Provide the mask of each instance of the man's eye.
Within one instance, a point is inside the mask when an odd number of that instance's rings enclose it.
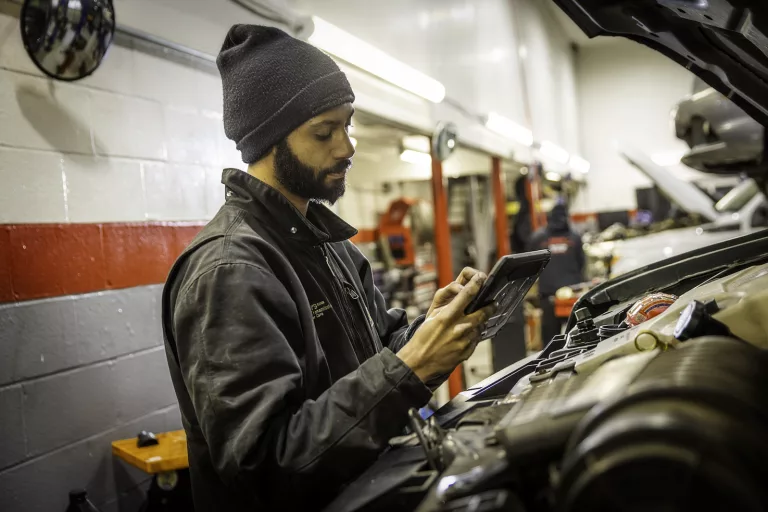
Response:
[[[327,134],[316,134],[315,136],[318,141],[329,141],[332,135],[333,134],[329,133]]]

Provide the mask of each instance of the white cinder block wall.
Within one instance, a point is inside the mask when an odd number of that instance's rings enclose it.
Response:
[[[220,79],[214,69],[203,70],[123,46],[113,45],[105,61],[92,77],[73,83],[56,82],[43,77],[25,53],[21,43],[17,19],[2,14],[0,18],[0,183],[0,223],[100,222],[164,220],[205,220],[213,215],[223,201],[223,188],[220,184],[221,169],[230,166],[243,168],[239,154],[223,134]]]
[[[18,19],[0,14],[0,224],[0,235],[9,233],[6,225],[209,220],[225,198],[220,180],[222,167],[244,168],[235,147],[223,135],[220,79],[212,66],[199,67],[128,46],[113,45],[103,65],[92,77],[71,84],[45,79],[22,49]],[[109,444],[114,440],[134,436],[141,430],[164,431],[181,428],[179,412],[167,369],[159,317],[160,284],[0,304],[0,468],[0,511],[65,510],[68,490],[83,487],[102,511],[138,510],[149,476],[113,458]],[[7,237],[0,236],[0,263],[13,249]],[[64,266],[82,255],[63,252],[59,258]],[[41,268],[24,268],[21,277],[38,273]],[[157,259],[163,258],[164,247],[157,247]],[[3,283],[5,268],[0,268],[0,287]],[[14,261],[14,266],[23,269],[24,262]]]

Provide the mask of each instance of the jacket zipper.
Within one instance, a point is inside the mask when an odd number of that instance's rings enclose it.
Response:
[[[331,261],[331,257],[325,244],[323,244],[321,249],[332,277],[334,285],[334,292],[337,296],[344,309],[345,318],[341,318],[342,323],[349,333],[350,329],[353,335],[350,337],[354,346],[361,356],[365,360],[374,355],[368,350],[364,343],[365,337],[361,335],[354,319],[353,313],[347,300],[347,294],[343,283],[343,279],[337,273]],[[341,288],[340,294],[338,288]],[[348,319],[352,320],[350,323]]]
[[[352,289],[348,289],[349,295],[361,310],[363,314],[364,321],[367,320],[366,324],[366,328],[369,336],[374,345],[377,353],[384,348],[381,343],[378,335],[375,331],[374,322],[371,316],[368,308],[361,299],[360,295]]]
[[[370,341],[373,345],[374,349],[374,354],[379,352],[384,348],[377,333],[375,330],[375,324],[370,314],[370,312],[359,293],[354,290],[354,285],[348,283],[349,287],[344,287],[347,293],[361,312],[363,321]],[[341,276],[342,285],[348,282]],[[328,256],[331,257],[330,251],[328,251]],[[337,263],[335,268],[339,269],[339,268]]]

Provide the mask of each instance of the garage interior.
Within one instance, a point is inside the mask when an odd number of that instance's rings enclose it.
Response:
[[[727,262],[758,265],[768,218],[764,158],[765,134],[757,103],[747,104],[739,94],[709,84],[694,65],[673,61],[644,40],[608,35],[588,37],[566,4],[597,5],[594,1],[519,0],[379,2],[285,0],[0,0],[0,438],[0,509],[6,512],[74,510],[121,511],[192,510],[184,424],[168,371],[161,314],[161,294],[171,265],[225,202],[222,169],[248,169],[223,129],[222,86],[215,60],[225,35],[234,23],[274,26],[323,50],[335,60],[356,92],[355,111],[349,133],[355,152],[344,196],[329,208],[359,232],[350,240],[370,263],[374,282],[389,307],[403,309],[411,323],[429,311],[434,295],[470,266],[488,274],[501,257],[544,248],[577,266],[576,275],[553,265],[550,281],[534,284],[497,336],[485,341],[434,392],[429,411],[462,401],[542,357],[553,338],[594,329],[601,342],[666,312],[677,320],[686,305],[676,300],[690,288],[671,289],[694,276],[678,269],[676,285],[648,276],[647,293],[620,295],[613,283],[640,276],[649,265],[684,261],[687,253],[711,247],[744,251],[695,269],[696,288],[741,271],[752,287],[738,300],[761,296],[757,284],[767,272],[720,268]],[[115,18],[107,50],[84,77],[60,76],[31,50],[24,12],[57,8],[58,3],[73,9],[107,9]],[[599,510],[599,502],[546,494],[535,506],[511,501],[509,488],[502,494],[428,495],[440,472],[426,451],[432,469],[420,466],[423,494],[366,508],[351,508],[367,490],[353,486],[327,510],[556,510]],[[732,1],[695,2],[648,1],[692,24]],[[710,309],[695,310],[725,328],[713,331],[764,348],[765,326],[743,333]],[[174,461],[149,460],[135,441],[141,431],[150,447],[173,446]],[[674,348],[671,325],[664,324],[652,348]],[[613,310],[599,308],[600,297],[622,310],[622,322],[600,324]],[[579,489],[572,468],[561,473],[560,488]],[[755,300],[742,313],[756,322],[766,303]],[[750,12],[758,34],[766,12],[741,6],[739,13]],[[553,212],[564,212],[565,230],[553,231]],[[742,509],[760,511],[765,492]],[[731,304],[726,288],[716,294],[721,308]],[[424,420],[424,431],[444,440],[438,428]],[[744,462],[745,490],[754,475]],[[755,370],[753,386],[768,376]],[[506,412],[520,397],[498,406]]]

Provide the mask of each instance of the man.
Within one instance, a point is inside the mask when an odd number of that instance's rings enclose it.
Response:
[[[534,233],[529,243],[528,250],[550,249],[551,255],[551,260],[540,276],[538,284],[540,303],[543,312],[542,323],[542,341],[545,345],[554,336],[561,333],[562,322],[555,316],[554,299],[556,291],[561,287],[582,283],[585,258],[580,236],[570,229],[568,209],[564,203],[558,202],[547,215],[548,225]]]
[[[527,176],[521,176],[515,183],[515,194],[520,207],[514,219],[513,233],[510,237],[510,247],[514,253],[526,252],[529,243],[532,229],[531,225],[530,204],[526,189],[528,180]]]
[[[225,205],[182,254],[171,271],[163,294],[163,319],[169,365],[187,436],[196,511],[319,510],[347,483],[362,472],[406,425],[408,409],[425,405],[431,396],[430,387],[473,352],[482,324],[492,312],[487,309],[467,316],[463,312],[486,277],[470,268],[437,295],[425,319],[408,326],[404,311],[387,311],[381,293],[374,287],[369,263],[348,240],[356,231],[317,201],[335,202],[343,193],[354,150],[348,135],[354,96],[344,74],[326,54],[274,28],[242,25],[231,28],[217,61],[224,87],[224,123],[226,135],[236,142],[249,171],[225,170],[222,179],[227,191]]]

